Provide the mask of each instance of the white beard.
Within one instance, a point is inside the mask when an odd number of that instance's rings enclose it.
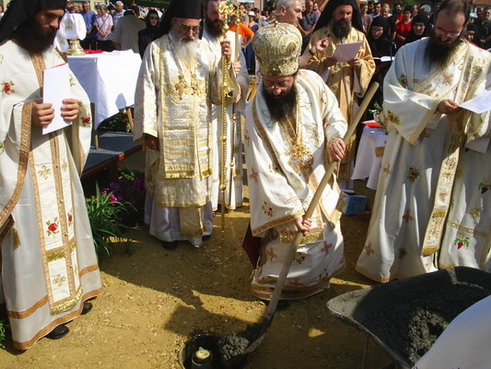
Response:
[[[175,57],[180,61],[184,61],[188,65],[195,65],[198,59],[198,55],[199,47],[198,38],[195,38],[191,41],[187,40],[176,35],[176,33],[171,30],[169,34],[171,40],[174,45],[174,49]]]

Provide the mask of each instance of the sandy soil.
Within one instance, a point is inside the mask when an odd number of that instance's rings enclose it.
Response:
[[[225,241],[222,246],[218,218],[213,237],[198,249],[183,243],[174,251],[164,250],[156,239],[149,236],[147,227],[128,233],[132,255],[125,254],[123,245],[110,260],[101,260],[100,266],[105,289],[103,294],[95,300],[92,312],[69,323],[70,333],[61,340],[42,339],[29,351],[22,353],[14,350],[8,341],[6,350],[0,350],[0,368],[8,369],[97,368],[151,368],[178,369],[177,355],[192,332],[212,332],[223,335],[241,331],[249,324],[259,321],[265,310],[265,305],[253,297],[248,291],[252,266],[240,246],[248,221],[248,208],[244,207],[227,215]],[[362,248],[368,222],[354,217],[342,217],[342,227],[345,239],[346,270],[331,281],[331,289],[305,300],[292,303],[288,309],[278,312],[261,345],[249,358],[246,369],[346,369],[361,368],[366,336],[357,330],[340,322],[329,313],[326,303],[329,299],[345,292],[371,285],[370,281],[354,271],[354,264]],[[367,369],[380,368],[389,362],[389,357],[371,340],[368,347]],[[361,192],[365,191],[363,183],[357,183]]]

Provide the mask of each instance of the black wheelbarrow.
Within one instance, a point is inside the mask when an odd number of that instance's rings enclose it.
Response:
[[[491,294],[491,274],[480,270],[466,267],[456,267],[374,286],[369,288],[346,293],[329,300],[327,304],[330,311],[335,317],[367,334],[367,346],[369,336],[384,349],[394,361],[385,368],[395,368],[410,369],[430,348],[449,323],[459,314],[475,303]],[[365,368],[367,347],[366,345],[361,368]]]

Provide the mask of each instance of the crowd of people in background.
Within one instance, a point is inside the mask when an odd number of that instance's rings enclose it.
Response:
[[[95,12],[90,9],[90,2],[83,2],[81,6],[76,3],[69,5],[68,11],[82,14],[87,27],[87,36],[81,45],[86,49],[101,49],[105,51],[131,48],[142,56],[148,43],[155,37],[157,27],[166,9],[138,7],[135,2],[127,3],[117,1],[112,5],[96,5]],[[438,1],[431,7],[427,4],[420,5],[416,4],[406,5],[396,2],[392,6],[385,2],[362,0],[358,2],[364,31],[367,36],[374,57],[393,56],[398,48],[405,44],[428,36],[433,26],[434,15],[440,5]],[[295,24],[303,38],[302,51],[306,48],[321,13],[328,1],[301,0],[281,0],[277,1],[268,1],[262,11],[248,3],[240,5],[244,15],[236,21],[242,40],[242,50],[245,56],[249,74],[255,74],[255,59],[251,44],[254,34],[259,28],[276,21],[283,16],[279,10],[282,4],[297,2],[301,8],[297,10]],[[476,7],[470,14],[470,21],[462,37],[482,48],[487,49],[491,48],[491,8]],[[128,16],[131,18],[118,28],[118,22]],[[126,39],[133,38],[131,42],[121,42],[122,37]],[[0,18],[4,10],[0,6]],[[378,69],[387,69],[385,65]],[[235,25],[229,25],[234,29]]]

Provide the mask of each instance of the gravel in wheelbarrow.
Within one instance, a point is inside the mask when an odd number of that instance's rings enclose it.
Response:
[[[404,367],[411,368],[430,348],[449,323],[459,314],[475,303],[491,294],[491,274],[477,269],[462,267],[454,267],[435,272],[378,285],[369,288],[346,293],[328,301],[327,305],[332,314],[345,323],[352,325],[371,336],[396,361]]]

